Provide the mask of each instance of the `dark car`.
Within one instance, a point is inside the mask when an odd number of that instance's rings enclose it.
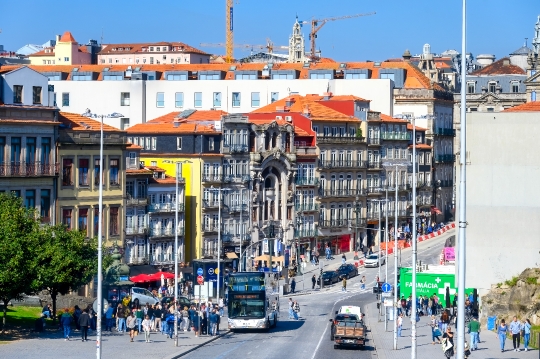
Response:
[[[350,264],[342,264],[336,271],[338,274],[339,278],[343,278],[344,277],[348,279],[350,278],[358,275],[358,270],[354,265]]]
[[[339,274],[335,271],[324,271],[322,275],[323,283],[324,285],[328,285],[336,283],[339,281]],[[319,279],[319,286],[320,284],[320,277]]]
[[[179,307],[182,308],[182,309],[187,306],[188,308],[190,307],[192,303],[191,302],[188,298],[183,296],[180,296],[178,297]],[[162,306],[165,304],[169,304],[173,302],[174,300],[174,296],[166,296],[162,298],[161,301]]]

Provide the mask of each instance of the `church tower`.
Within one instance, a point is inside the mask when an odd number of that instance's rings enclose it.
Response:
[[[435,63],[431,49],[429,44],[425,44],[423,48],[423,52],[421,56],[420,55],[420,60],[418,64],[418,68],[433,82],[439,82],[439,70],[436,68]]]
[[[288,63],[302,63],[306,61],[305,54],[305,44],[304,37],[301,30],[301,26],[299,22],[298,21],[298,16],[293,27],[293,32],[289,40],[289,56]]]
[[[538,16],[538,18],[537,22],[535,26],[535,35],[532,42],[533,48],[533,52],[537,54],[540,54],[540,16]]]

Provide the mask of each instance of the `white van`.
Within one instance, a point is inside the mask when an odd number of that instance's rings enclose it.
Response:
[[[159,299],[152,294],[151,292],[146,289],[142,288],[135,287],[131,288],[131,301],[135,303],[136,299],[141,307],[146,305],[146,303],[153,305],[158,303]]]

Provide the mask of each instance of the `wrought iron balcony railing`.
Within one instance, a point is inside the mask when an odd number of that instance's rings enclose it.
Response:
[[[407,132],[395,132],[385,131],[380,133],[383,140],[410,140],[411,138],[411,133]]]
[[[148,207],[148,212],[151,213],[168,212],[172,212],[176,211],[176,203],[172,202],[168,203],[158,203],[150,204]],[[183,212],[185,207],[184,203],[179,203],[178,210],[179,212]]]
[[[368,165],[366,161],[350,160],[343,159],[345,160],[324,160],[326,161],[319,160],[317,165],[321,168],[329,169],[334,168],[364,168]]]
[[[50,176],[54,176],[58,174],[59,168],[59,163],[43,164],[40,162],[27,163],[23,162],[18,163],[14,163],[0,163],[0,177],[29,177]]]
[[[311,203],[307,204],[299,204],[295,206],[295,211],[298,212],[311,212],[318,211],[319,209],[319,204],[314,203]]]
[[[315,177],[297,177],[295,180],[295,184],[298,186],[318,186],[319,184],[319,178]]]

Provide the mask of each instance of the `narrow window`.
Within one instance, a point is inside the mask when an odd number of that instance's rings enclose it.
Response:
[[[79,186],[88,186],[89,184],[89,160],[87,159],[79,159]]]
[[[63,209],[62,214],[63,212],[62,221],[63,225],[69,230],[73,229],[72,228],[72,209]]]
[[[202,107],[202,92],[195,92],[194,95],[194,107],[198,108]]]
[[[65,186],[72,186],[73,184],[73,174],[72,170],[73,164],[73,159],[63,159],[62,185]]]
[[[183,107],[184,105],[184,96],[183,92],[178,92],[176,93],[175,94],[175,107]]]
[[[110,162],[110,184],[113,185],[119,185],[119,163],[118,159],[111,159]]]
[[[62,106],[64,106],[68,107],[70,104],[70,98],[69,93],[62,93]]]
[[[110,213],[109,220],[110,218],[109,227],[109,233],[112,237],[113,236],[119,235],[119,218],[118,214],[119,212],[119,208],[117,207],[111,207],[110,209]]]
[[[78,228],[79,230],[84,232],[88,238],[88,209],[86,208],[83,209],[79,209]]]
[[[37,86],[33,86],[33,104],[40,104],[43,102],[41,101],[42,95],[42,87]]]
[[[21,85],[14,85],[13,88],[13,102],[18,104],[22,103],[23,90],[23,86]]]
[[[164,107],[165,103],[164,98],[164,93],[162,92],[158,92],[156,95],[156,106],[159,107]]]
[[[128,92],[122,92],[121,95],[121,106],[130,106],[130,93]]]

